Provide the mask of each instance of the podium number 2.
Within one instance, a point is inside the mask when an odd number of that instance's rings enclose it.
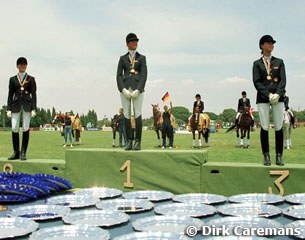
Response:
[[[131,162],[130,160],[126,160],[128,161],[124,161],[126,162],[121,166],[120,171],[125,171],[126,168],[127,170],[127,181],[124,183],[124,187],[129,188],[133,188],[134,184],[132,183],[131,182]]]
[[[279,191],[279,193],[282,197],[284,194],[284,189],[282,184],[280,183],[289,176],[289,170],[280,171],[274,170],[276,171],[270,171],[270,175],[280,175],[280,177],[275,180],[274,183],[278,189]],[[268,191],[271,195],[272,193],[272,188],[270,187],[268,187]]]
[[[7,163],[3,165],[3,172],[7,172],[12,173],[14,169],[13,165],[9,163]]]

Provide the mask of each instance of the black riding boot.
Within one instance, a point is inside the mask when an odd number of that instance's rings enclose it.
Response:
[[[14,153],[7,159],[10,160],[15,160],[20,159],[20,148],[19,137],[19,133],[12,132],[12,140]]]
[[[29,136],[29,130],[24,132],[23,131],[22,141],[21,154],[20,159],[23,160],[27,160],[26,156],[27,146],[28,148]]]
[[[260,136],[261,144],[261,148],[264,156],[264,160],[263,164],[267,166],[270,166],[271,164],[269,152],[269,136],[268,131],[265,130],[261,128]]]
[[[135,139],[135,143],[133,147],[133,150],[141,150],[141,145],[142,129],[142,118],[140,115],[139,117],[135,119],[136,128]]]
[[[263,154],[264,158],[264,160],[263,164],[266,166],[270,166],[271,164],[270,155],[268,151],[267,153],[265,153]]]
[[[125,119],[125,127],[127,142],[125,149],[126,150],[132,150],[133,143],[132,140],[132,135],[131,124],[131,120],[126,118]]]
[[[283,149],[283,133],[282,129],[278,131],[275,131],[275,137],[276,153],[276,165],[283,166],[284,166],[284,163],[282,159]]]

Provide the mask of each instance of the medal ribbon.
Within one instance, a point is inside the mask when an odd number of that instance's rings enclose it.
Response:
[[[269,61],[268,62],[267,57],[266,59],[264,55],[263,58],[263,60],[267,71],[267,75],[270,76],[271,65]]]
[[[17,78],[19,82],[21,87],[23,87],[27,81],[26,82],[27,78],[27,74],[25,74],[24,78],[21,80],[19,73],[17,74]]]
[[[132,58],[131,54],[129,54],[129,58],[131,63],[131,67],[129,68],[134,69],[135,61],[135,56],[133,57]]]

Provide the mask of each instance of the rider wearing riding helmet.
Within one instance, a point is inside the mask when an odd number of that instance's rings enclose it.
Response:
[[[27,59],[23,57],[19,57],[16,64],[18,69],[18,73],[14,76],[10,78],[9,83],[9,88],[7,104],[7,117],[11,118],[12,130],[13,154],[7,160],[27,160],[26,155],[29,139],[29,129],[31,117],[35,117],[36,113],[37,104],[36,95],[36,83],[35,78],[27,74],[26,70],[28,65]],[[20,149],[19,137],[20,123],[20,119],[22,115],[22,141],[21,152]]]
[[[256,100],[261,126],[260,138],[262,151],[264,159],[263,164],[267,166],[271,165],[269,150],[269,136],[268,132],[270,119],[270,108],[272,109],[273,113],[275,136],[275,141],[276,165],[283,166],[284,164],[282,157],[283,153],[283,131],[284,101],[286,82],[285,66],[283,60],[275,57],[271,55],[274,48],[275,41],[271,35],[263,35],[259,41],[259,46],[262,56],[253,63],[253,82],[257,92],[257,96]]]
[[[141,150],[142,126],[142,106],[144,95],[144,91],[147,78],[147,72],[146,57],[137,52],[137,48],[139,40],[135,33],[129,33],[126,37],[126,44],[128,49],[128,53],[120,57],[117,70],[117,86],[121,96],[121,101],[124,111],[126,136],[128,141],[125,150]],[[133,146],[133,136],[131,124],[132,114],[134,114],[135,122],[135,142]]]
[[[244,107],[248,107],[249,111],[251,108],[250,100],[251,99],[247,98],[247,94],[246,91],[242,91],[241,96],[242,94],[242,99],[241,97],[238,101],[238,105],[236,119],[236,123],[235,123],[237,126],[239,119],[239,118],[242,113],[244,109]],[[250,114],[252,118],[251,125],[253,128],[254,121],[253,114],[252,116],[252,111],[250,111]]]

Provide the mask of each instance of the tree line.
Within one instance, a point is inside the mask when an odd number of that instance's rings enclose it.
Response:
[[[56,111],[55,107],[52,107],[52,109],[37,108],[37,113],[35,117],[31,121],[31,127],[37,128],[46,124],[51,124],[56,114],[61,112]],[[79,114],[82,126],[87,127],[87,126],[94,127],[110,126],[110,120],[106,116],[102,119],[98,121],[97,113],[93,110],[89,110],[87,114]],[[224,109],[222,113],[218,114],[211,112],[207,112],[212,120],[215,120],[215,122],[220,124],[227,123],[234,123],[236,115],[236,110],[232,108]],[[177,106],[173,108],[172,112],[176,119],[176,124],[179,126],[184,125],[188,123],[188,119],[192,113],[186,108],[182,106]],[[4,104],[0,111],[0,128],[9,128],[11,125],[10,119],[6,115],[7,108]],[[298,122],[305,122],[305,110],[299,111],[292,110]],[[149,127],[153,126],[153,115],[149,118],[143,119],[143,125]],[[259,122],[259,118],[257,110],[253,114],[256,122]],[[78,113],[74,113],[72,110],[69,112],[75,115]],[[272,111],[271,114],[271,121],[272,119]]]

